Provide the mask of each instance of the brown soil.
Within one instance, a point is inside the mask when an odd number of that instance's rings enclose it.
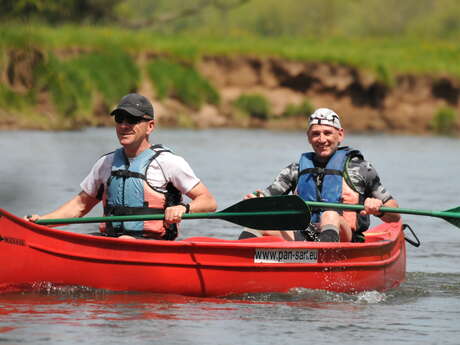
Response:
[[[259,93],[267,97],[275,114],[281,114],[288,104],[299,104],[306,99],[315,107],[325,107],[332,108],[341,115],[344,126],[351,131],[381,131],[423,133],[428,131],[434,114],[443,106],[455,108],[460,112],[459,100],[460,92],[460,80],[445,76],[420,76],[402,75],[397,77],[394,86],[390,88],[371,75],[351,67],[324,63],[297,62],[271,58],[264,59],[247,57],[204,57],[198,67],[202,74],[208,77],[219,90],[224,104],[231,104],[240,94]]]
[[[33,74],[33,70],[43,58],[43,54],[39,51],[35,50],[20,50],[14,49],[6,52],[6,59],[8,62],[2,72],[2,78],[11,89],[16,92],[25,92],[34,86]]]

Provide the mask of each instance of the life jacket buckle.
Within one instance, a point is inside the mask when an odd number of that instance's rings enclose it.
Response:
[[[317,167],[316,170],[315,175],[318,176],[324,176],[325,173],[325,169],[321,167]]]

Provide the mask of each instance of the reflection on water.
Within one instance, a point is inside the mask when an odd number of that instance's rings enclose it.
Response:
[[[313,341],[317,344],[458,344],[457,314],[460,308],[459,229],[441,219],[418,216],[404,216],[404,221],[410,224],[422,242],[421,248],[408,247],[408,280],[398,288],[382,293],[373,291],[350,295],[294,288],[288,293],[249,294],[222,298],[197,298],[167,295],[116,293],[79,287],[60,287],[42,283],[29,292],[0,294],[0,343],[11,344],[27,343],[104,344],[278,344],[282,343],[303,344]],[[30,213],[48,212],[78,193],[80,183],[93,163],[100,155],[111,151],[118,145],[112,129],[91,129],[82,131],[53,133],[43,132],[1,132],[0,141],[4,164],[0,165],[0,207],[20,216]],[[166,144],[188,160],[197,174],[215,195],[221,209],[238,202],[246,192],[268,185],[281,168],[298,159],[299,153],[307,148],[305,136],[302,132],[275,132],[255,130],[207,130],[199,131],[161,129],[152,136],[153,142]],[[346,138],[345,144],[359,148],[378,170],[384,184],[398,200],[401,207],[430,210],[446,210],[460,205],[460,184],[457,179],[460,163],[458,156],[460,140],[447,138],[351,135]],[[190,220],[182,224],[181,237],[215,236],[227,239],[236,239],[241,229],[237,226],[220,220]],[[71,226],[72,231],[86,232],[95,230],[91,225]],[[90,215],[99,215],[101,210],[99,206]]]
[[[311,337],[329,340],[344,337],[342,344],[355,344],[359,340],[370,339],[378,334],[381,339],[388,339],[388,332],[404,332],[392,339],[397,343],[413,343],[430,344],[439,337],[430,333],[439,327],[451,334],[451,339],[442,334],[443,342],[454,345],[456,322],[452,323],[458,306],[442,303],[447,300],[458,301],[460,275],[415,273],[408,275],[408,281],[398,288],[382,293],[374,291],[351,294],[342,294],[316,290],[294,289],[287,293],[245,294],[228,298],[200,298],[170,295],[127,293],[116,293],[82,287],[60,287],[47,284],[38,285],[35,291],[0,295],[0,330],[6,343],[18,343],[23,342],[46,343],[40,339],[66,339],[66,344],[75,344],[87,341],[82,332],[89,337],[99,337],[97,343],[103,344],[120,343],[120,338],[146,344],[159,339],[168,344],[212,344],[221,333],[227,337],[216,344],[230,344],[234,343],[253,344],[275,343],[282,340],[282,333],[295,344],[303,344],[304,339],[296,334],[274,332],[275,327],[301,328],[302,332],[308,332]],[[424,341],[423,335],[431,334],[431,341]],[[413,334],[410,341],[405,337],[406,332]],[[325,330],[329,335],[324,338]],[[454,312],[449,319],[448,314]]]
[[[391,339],[397,343],[434,343],[423,339],[429,333],[432,340],[440,339],[432,331],[440,327],[452,335],[456,327],[448,315],[459,306],[442,303],[447,300],[454,301],[459,299],[460,275],[446,274],[410,273],[406,282],[401,287],[383,293],[372,291],[353,294],[342,294],[316,290],[294,289],[287,293],[244,294],[227,298],[200,298],[170,295],[127,293],[116,293],[82,287],[64,287],[42,284],[33,292],[0,295],[0,320],[2,324],[0,331],[5,339],[12,341],[26,341],[30,338],[36,339],[33,332],[39,329],[42,336],[51,340],[51,333],[61,334],[65,330],[73,330],[65,336],[71,344],[83,340],[80,333],[84,330],[85,334],[102,337],[98,343],[104,344],[119,340],[118,337],[133,336],[135,340],[144,343],[160,338],[168,343],[185,344],[189,336],[200,335],[202,342],[194,338],[192,344],[210,344],[220,332],[230,337],[228,341],[216,342],[223,345],[241,341],[248,344],[263,343],[264,335],[271,338],[266,340],[268,344],[281,340],[280,335],[272,331],[273,327],[281,326],[295,329],[301,325],[302,332],[325,339],[322,333],[326,331],[331,332],[327,338],[334,339],[347,336],[341,343],[352,344],[362,337],[369,340],[376,334],[389,340],[387,331],[403,333]],[[442,336],[446,344],[454,344],[454,338],[446,338],[445,332]],[[302,337],[296,335],[291,338],[295,344],[301,344]],[[407,339],[404,332],[410,332],[414,338]],[[141,337],[139,332],[149,331]],[[241,333],[251,338],[245,340]]]

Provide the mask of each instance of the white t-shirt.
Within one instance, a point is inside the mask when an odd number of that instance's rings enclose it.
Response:
[[[170,182],[183,194],[187,193],[201,181],[196,176],[188,163],[181,157],[169,152],[163,152],[151,162],[149,169],[147,169],[147,180],[150,185],[166,191],[166,185]],[[97,197],[101,185],[105,184],[110,176],[115,153],[113,152],[100,158],[95,164],[87,176],[80,185],[81,189],[92,197]]]

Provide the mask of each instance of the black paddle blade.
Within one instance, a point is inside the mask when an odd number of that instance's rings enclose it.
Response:
[[[456,218],[447,216],[443,217],[442,218],[451,224],[455,226],[460,228],[460,218]],[[460,215],[460,207],[455,207],[457,208],[450,209],[444,212],[448,212],[457,213],[457,217],[459,213]]]
[[[282,196],[266,197],[247,199],[229,207],[218,213],[220,219],[224,219],[233,223],[246,227],[259,230],[302,230],[308,227],[310,220],[310,209],[300,197],[292,195]]]

